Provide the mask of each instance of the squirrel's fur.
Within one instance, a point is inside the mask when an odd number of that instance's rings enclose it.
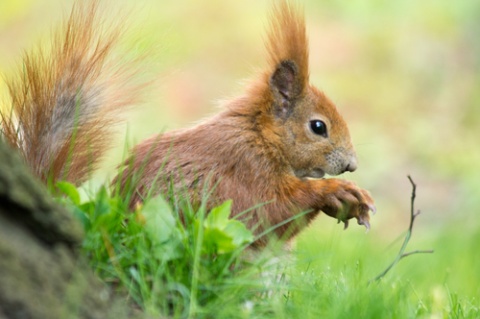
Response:
[[[113,183],[133,206],[150,196],[161,193],[168,196],[171,190],[187,198],[194,205],[205,199],[203,194],[212,191],[207,199],[209,207],[233,198],[232,216],[245,212],[239,217],[258,233],[267,227],[282,224],[275,229],[278,235],[290,237],[297,233],[305,223],[291,221],[298,213],[307,212],[301,222],[309,221],[321,211],[346,223],[352,217],[369,228],[369,210],[374,210],[373,201],[368,192],[348,181],[334,178],[323,179],[324,174],[334,175],[356,170],[357,160],[346,124],[334,105],[324,94],[309,83],[308,46],[304,18],[297,7],[286,0],[274,2],[266,44],[268,66],[247,89],[244,95],[227,103],[222,112],[193,127],[160,134],[152,137],[135,146]],[[107,60],[111,48],[117,40],[119,33],[108,30],[101,33],[95,19],[97,2],[93,0],[90,5],[76,7],[61,35],[57,34],[49,57],[39,50],[24,57],[24,70],[15,81],[9,82],[13,108],[12,116],[2,115],[2,127],[5,138],[20,151],[39,177],[55,181],[61,178],[77,182],[85,179],[96,161],[105,150],[110,126],[115,123],[119,110],[135,100],[139,88],[125,83],[127,71],[111,67]]]
[[[3,137],[21,153],[35,174],[44,181],[55,181],[61,179],[79,184],[85,180],[93,170],[101,157],[110,146],[113,126],[119,121],[119,113],[137,100],[139,85],[131,81],[131,76],[137,71],[133,68],[125,68],[112,60],[112,50],[119,40],[122,30],[117,27],[113,29],[106,29],[99,15],[98,1],[83,2],[77,1],[68,19],[54,34],[51,44],[46,48],[39,47],[24,54],[21,65],[15,78],[6,79],[11,99],[11,111],[0,111],[0,127]]]

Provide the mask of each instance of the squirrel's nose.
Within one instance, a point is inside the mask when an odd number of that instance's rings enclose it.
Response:
[[[355,156],[352,156],[352,157],[349,162],[346,166],[344,172],[348,171],[350,172],[354,172],[357,168],[357,160]]]

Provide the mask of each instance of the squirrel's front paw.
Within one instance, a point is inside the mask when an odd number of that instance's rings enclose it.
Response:
[[[364,225],[368,231],[370,228],[370,222],[369,210],[375,215],[376,209],[373,200],[368,191],[360,188],[354,183],[346,180],[338,179],[325,179],[321,181],[325,183],[323,190],[327,192],[325,192],[321,210],[328,215],[337,219],[345,224],[345,230],[348,226],[348,220],[352,218],[356,218],[359,225]]]

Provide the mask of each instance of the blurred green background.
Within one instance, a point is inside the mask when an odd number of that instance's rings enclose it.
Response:
[[[371,192],[377,203],[378,214],[372,218],[372,230],[365,236],[363,229],[352,223],[348,232],[327,217],[321,216],[299,240],[310,249],[350,247],[352,251],[377,249],[386,259],[376,261],[379,272],[397,251],[400,237],[408,226],[411,188],[406,176],[410,174],[418,185],[416,206],[423,212],[416,222],[411,249],[435,249],[435,255],[413,256],[399,264],[398,274],[409,279],[427,282],[432,291],[446,283],[456,291],[478,299],[480,295],[480,255],[477,248],[480,243],[480,173],[477,167],[480,163],[480,2],[476,0],[448,1],[379,0],[325,1],[305,0],[306,20],[310,41],[311,82],[324,91],[337,105],[349,124],[360,162],[358,171],[344,176],[355,181]],[[244,79],[252,78],[264,63],[263,35],[269,5],[268,1],[192,0],[178,1],[109,1],[115,10],[131,12],[129,38],[132,55],[148,53],[146,77],[156,78],[143,104],[129,114],[127,126],[121,128],[117,146],[110,154],[96,180],[104,181],[105,176],[111,176],[122,155],[125,139],[132,143],[158,132],[186,126],[215,112],[221,104],[217,101],[242,94]],[[72,1],[48,0],[1,0],[0,5],[0,72],[5,76],[13,71],[25,48],[31,48],[37,40],[48,37],[51,27],[70,9]],[[0,81],[0,88],[5,94],[5,85]],[[114,15],[120,25],[126,22]]]

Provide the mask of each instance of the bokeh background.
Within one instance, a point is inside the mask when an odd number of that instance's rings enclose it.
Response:
[[[378,0],[322,1],[304,0],[310,44],[311,82],[324,91],[337,105],[349,124],[360,162],[358,171],[344,175],[370,191],[377,202],[378,214],[372,218],[372,230],[368,233],[353,223],[347,231],[327,217],[320,217],[299,240],[312,249],[350,247],[351,251],[377,249],[384,252],[385,262],[394,256],[409,222],[411,186],[406,177],[409,173],[418,185],[416,205],[422,212],[416,223],[411,249],[436,249],[435,255],[411,256],[399,265],[398,275],[426,282],[433,295],[447,283],[449,288],[480,300],[480,255],[477,248],[480,244],[480,157],[480,2],[476,0],[448,1]],[[113,16],[119,24],[130,23],[125,52],[134,55],[147,55],[145,77],[154,79],[143,104],[129,113],[127,125],[121,128],[117,143],[92,183],[100,183],[113,174],[115,165],[122,157],[125,141],[131,144],[155,133],[189,125],[217,111],[223,100],[241,94],[246,80],[253,77],[264,64],[263,38],[269,2],[253,0],[235,1],[228,0],[136,1],[122,0],[108,3],[115,10],[126,10],[130,16],[127,23],[122,15]],[[0,5],[0,72],[5,76],[14,71],[24,49],[32,47],[39,39],[48,38],[52,26],[71,8],[72,0],[1,0]],[[1,94],[6,93],[3,78],[0,83]]]

